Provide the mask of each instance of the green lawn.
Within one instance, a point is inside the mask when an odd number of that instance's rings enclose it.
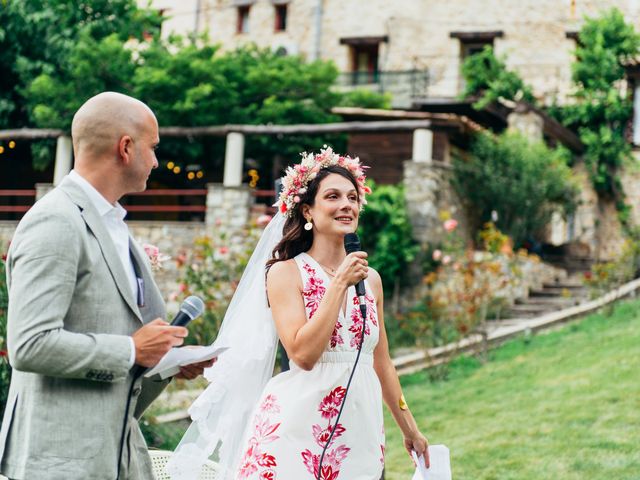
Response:
[[[529,342],[514,340],[492,352],[490,362],[482,366],[472,359],[461,359],[451,364],[449,380],[431,383],[424,372],[402,378],[404,393],[418,423],[433,444],[444,443],[450,448],[454,480],[571,479],[640,479],[640,301],[621,303],[610,317],[594,315],[550,333],[537,335]],[[409,480],[414,469],[402,446],[401,433],[385,411],[387,434],[387,480]]]

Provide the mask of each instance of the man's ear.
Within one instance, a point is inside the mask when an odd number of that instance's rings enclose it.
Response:
[[[125,165],[129,165],[131,161],[132,157],[133,149],[133,139],[129,135],[125,135],[120,138],[118,145],[118,153],[121,160]]]

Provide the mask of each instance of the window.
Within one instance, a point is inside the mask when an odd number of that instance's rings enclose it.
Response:
[[[378,71],[378,44],[374,45],[355,45],[351,47],[352,51],[352,71],[354,74],[355,79],[354,84],[363,84],[374,83],[377,81]]]
[[[494,46],[494,39],[503,37],[503,31],[483,31],[479,32],[457,31],[455,32],[450,32],[450,38],[458,39],[460,43],[460,65],[470,56],[479,53],[487,46]],[[459,87],[460,91],[464,91],[464,80],[460,74],[459,81]]]
[[[485,46],[493,46],[495,38],[500,38],[504,35],[502,31],[489,31],[485,32],[451,32],[449,37],[458,39],[460,42],[460,58],[461,62],[468,57],[474,54],[481,52]]]
[[[287,7],[286,3],[281,5],[275,5],[275,31],[278,32],[285,31],[287,27]]]
[[[379,49],[380,43],[388,41],[388,37],[352,37],[341,39],[339,43],[350,46],[352,82],[353,85],[377,83],[379,79]]]
[[[243,33],[249,33],[249,16],[250,6],[247,5],[243,6],[237,6],[237,27],[236,31],[238,34]]]

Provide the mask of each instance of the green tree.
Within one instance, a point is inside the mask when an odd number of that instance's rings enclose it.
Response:
[[[409,221],[403,185],[376,185],[371,182],[372,192],[367,198],[368,203],[362,213],[359,228],[364,250],[369,252],[369,264],[380,273],[387,295],[397,295],[399,286],[409,280],[409,267],[418,253],[419,247],[417,243],[413,238],[411,225]]]
[[[66,0],[4,0],[0,5],[0,62],[3,66],[3,73],[0,77],[0,129],[30,126],[41,127],[66,127],[70,122],[71,113],[91,94],[106,87],[121,91],[124,87],[112,79],[127,74],[118,70],[122,65],[122,58],[127,52],[117,51],[118,45],[130,39],[143,39],[144,34],[159,33],[160,17],[154,11],[137,8],[135,0],[88,0],[72,5]],[[33,143],[34,165],[44,168],[52,160],[51,141]],[[83,69],[79,64],[82,58],[85,64]]]
[[[571,169],[567,165],[569,157],[566,150],[560,148],[551,150],[541,142],[532,142],[519,133],[507,132],[497,137],[485,133],[477,134],[472,144],[469,158],[455,158],[454,187],[468,203],[469,211],[475,214],[476,229],[491,219],[493,210],[498,213],[497,227],[513,238],[516,245],[521,245],[527,239],[535,238],[549,222],[554,211],[571,212],[575,207],[576,185],[572,179]]]
[[[67,73],[68,60],[81,38],[98,41],[115,33],[122,42],[132,38],[142,39],[145,33],[159,32],[160,18],[154,11],[137,8],[135,0],[88,0],[72,5],[66,0],[4,0],[0,5],[0,62],[3,66],[3,73],[0,77],[0,128],[33,125],[40,125],[31,115],[32,111],[28,106],[28,87],[40,74],[55,77]],[[84,81],[90,80],[87,76],[77,79]]]
[[[500,98],[517,101],[521,100],[531,103],[535,101],[530,87],[525,84],[518,74],[507,69],[504,57],[497,57],[491,46],[487,45],[482,51],[466,58],[462,66],[462,72],[466,87],[461,95],[462,98],[479,97],[473,106],[477,109],[481,109]]]
[[[572,67],[572,77],[576,87],[573,102],[566,106],[553,108],[551,112],[569,127],[578,131],[581,139],[586,147],[585,159],[595,188],[600,194],[618,201],[618,206],[622,207],[623,194],[617,174],[626,159],[630,158],[630,147],[625,138],[625,128],[632,112],[632,105],[627,93],[621,86],[625,73],[624,64],[636,56],[640,47],[640,37],[635,31],[633,25],[626,23],[623,15],[618,9],[612,9],[598,18],[587,18],[583,27],[579,33],[579,41],[576,50],[576,61]]]

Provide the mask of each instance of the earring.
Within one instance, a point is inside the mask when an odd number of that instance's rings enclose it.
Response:
[[[313,223],[312,223],[311,219],[308,219],[304,226],[304,229],[307,231],[311,231],[313,227]]]

